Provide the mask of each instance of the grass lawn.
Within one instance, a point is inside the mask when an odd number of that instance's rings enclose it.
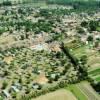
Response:
[[[87,100],[87,98],[82,92],[76,85],[70,85],[66,88],[69,90],[75,95],[78,100]]]
[[[100,32],[100,27],[96,27],[98,28],[96,30]]]
[[[100,76],[95,79],[97,82],[100,82]]]

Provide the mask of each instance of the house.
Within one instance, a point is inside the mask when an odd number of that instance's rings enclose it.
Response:
[[[56,74],[54,73],[53,75],[52,73],[50,77],[53,79],[57,78],[56,77]]]
[[[15,86],[11,86],[11,90],[13,90],[15,92],[19,92],[19,89]]]
[[[15,83],[14,86],[16,86],[17,89],[21,90],[22,88],[21,84],[17,83]]]
[[[4,96],[8,98],[9,96],[10,98],[10,95],[7,90],[3,90],[2,93]]]
[[[56,73],[49,73],[51,74],[47,73],[46,72],[46,77],[47,77],[54,80],[58,79],[59,76],[60,78],[60,73],[58,72]]]
[[[46,43],[42,43],[40,44],[34,45],[30,47],[32,50],[36,50],[39,51],[44,50],[48,51],[49,49],[48,48],[48,44]]]
[[[35,89],[41,89],[41,85],[40,85],[37,83],[33,83],[32,88]]]

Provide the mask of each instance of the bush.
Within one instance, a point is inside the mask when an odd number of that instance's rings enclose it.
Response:
[[[2,84],[2,89],[5,89],[7,86],[8,84],[5,80]]]

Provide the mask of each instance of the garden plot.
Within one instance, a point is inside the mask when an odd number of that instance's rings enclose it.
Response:
[[[86,55],[88,60],[87,63],[89,66],[90,64],[90,67],[94,67],[92,66],[97,67],[98,66],[99,68],[100,62],[100,53],[99,55],[98,51],[91,49],[89,49],[89,46],[87,46],[83,45],[83,47],[81,44],[81,46],[75,49],[76,48],[72,48],[72,53],[75,57],[80,58],[84,55]],[[90,68],[90,69],[91,69],[92,68]]]
[[[84,55],[86,55],[88,60],[87,59],[87,64],[91,67],[99,67],[100,65],[100,53],[94,49],[90,48],[90,46],[88,45],[83,45],[80,41],[76,40],[78,41],[73,42],[75,41],[69,42],[71,43],[66,43],[66,45],[70,50],[70,51],[73,55],[79,59]],[[90,69],[91,69],[91,68],[90,67]]]
[[[91,70],[88,72],[89,76],[90,77],[95,80],[95,81],[100,82],[100,68],[95,69]]]
[[[90,53],[89,52],[92,54],[88,57],[88,66],[89,64],[91,68],[90,69],[95,67],[96,68],[100,68],[100,53],[94,50],[91,50],[86,53]]]
[[[94,49],[89,48],[88,44],[87,46],[83,45],[84,46],[80,45],[78,46],[74,43],[68,44],[72,47],[70,47],[71,50],[70,51],[73,55],[79,59],[84,55],[88,56],[87,57],[87,62],[86,62],[89,67],[88,68],[88,73],[89,77],[90,77],[98,82],[100,81],[100,75],[99,77],[100,73],[100,53]]]

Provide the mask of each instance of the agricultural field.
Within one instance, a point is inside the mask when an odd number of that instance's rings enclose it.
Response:
[[[83,93],[84,93],[87,98],[87,100],[99,100],[100,97],[96,92],[91,86],[88,82],[80,82],[82,83],[78,83],[77,86],[82,92]]]
[[[77,84],[69,85],[66,89],[71,91],[78,100],[99,100],[99,96],[91,86],[87,81],[83,81],[83,82]],[[76,91],[77,91],[77,92],[76,93]]]
[[[80,48],[75,51],[73,52],[75,52],[75,56],[80,57],[85,56],[83,55],[87,55],[87,64],[89,67],[88,68],[88,72],[89,76],[98,82],[100,82],[99,78],[100,80],[99,76],[100,78],[100,53],[94,50],[88,49],[88,46],[85,47],[82,47]],[[78,52],[79,52],[79,53],[78,54]]]
[[[41,99],[46,100],[54,100],[52,99],[57,100],[55,99],[60,100],[66,100],[67,97],[67,100],[78,100],[76,99],[81,100],[99,100],[99,95],[97,95],[97,93],[95,91],[88,82],[84,81],[82,82],[77,84],[69,85],[64,89],[61,89],[56,91],[52,93],[49,93],[45,95],[39,97],[35,99],[31,99],[34,100],[43,100]]]
[[[38,97],[39,98],[33,99],[31,100],[67,100],[65,99],[70,100],[77,100],[77,99],[69,90],[61,89],[62,90],[58,90],[54,92],[46,94],[46,95]],[[84,100],[85,100],[85,99],[84,98]]]
[[[99,78],[100,80],[100,52],[95,49],[95,48],[90,46],[89,44],[87,45],[82,44],[81,42],[77,43],[78,42],[74,43],[76,42],[72,43],[65,44],[68,46],[70,45],[69,49],[70,47],[70,52],[76,57],[81,60],[84,56],[85,63],[88,67],[88,73],[89,77],[90,77],[95,80],[95,81],[100,82]]]
[[[75,96],[77,99],[82,100],[88,100],[87,96],[83,93],[84,92],[80,90],[76,84],[72,84],[74,85],[69,85],[66,89],[70,90]],[[77,92],[76,93],[76,91],[77,91]]]

